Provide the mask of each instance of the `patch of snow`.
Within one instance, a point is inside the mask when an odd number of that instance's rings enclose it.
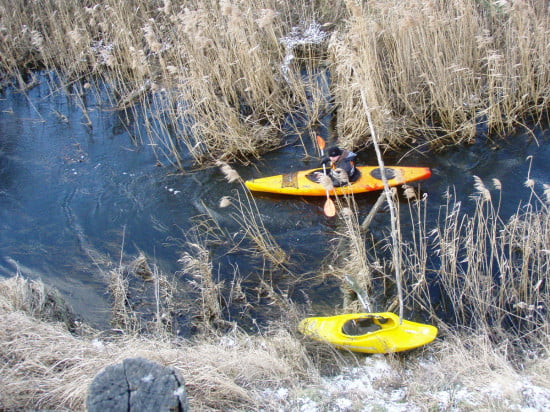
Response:
[[[104,348],[105,347],[102,341],[96,338],[91,341],[93,347],[100,351],[102,351]]]
[[[401,402],[405,400],[407,392],[405,389],[401,388],[400,389],[394,390],[390,393],[390,400],[393,402]]]
[[[329,34],[323,31],[320,24],[314,21],[315,22],[310,22],[308,26],[304,22],[302,26],[293,27],[291,31],[287,36],[280,39],[280,42],[288,49],[292,49],[298,45],[315,44],[320,44],[325,41]]]
[[[529,382],[523,382],[520,391],[526,406],[520,409],[524,412],[550,410],[550,389],[534,385]]]
[[[438,403],[442,409],[447,409],[450,403],[451,399],[451,393],[448,391],[440,391],[433,394],[434,398]]]
[[[289,393],[288,389],[284,388],[280,388],[275,391],[275,397],[278,399],[285,399],[287,398]]]
[[[345,369],[337,376],[323,377],[318,384],[302,388],[297,392],[285,388],[267,389],[261,392],[262,399],[269,400],[281,411],[289,410],[306,412],[331,411],[349,412],[354,411],[367,412],[381,410],[388,412],[420,412],[426,410],[427,404],[438,410],[458,411],[464,408],[471,410],[486,408],[488,404],[495,404],[506,410],[529,412],[550,411],[550,389],[532,384],[527,377],[509,380],[495,380],[489,385],[475,387],[465,386],[455,381],[451,386],[425,394],[421,399],[409,399],[408,377],[412,376],[409,371],[399,371],[394,368],[384,355],[372,355],[364,358],[363,364]],[[418,359],[417,366],[430,370],[436,367],[436,360],[430,357]]]
[[[151,374],[149,374],[140,379],[146,383],[152,382],[154,379],[153,375]]]
[[[303,45],[314,45],[323,43],[327,38],[329,34],[321,29],[321,25],[314,21],[308,24],[304,22],[299,26],[293,27],[290,33],[286,36],[280,39],[279,42],[284,46],[286,50],[282,65],[283,74],[286,80],[289,81],[288,74],[290,71],[290,65],[295,57],[293,51],[295,47]]]
[[[219,340],[219,344],[224,347],[228,348],[237,347],[237,340],[229,336],[222,336]]]
[[[300,406],[299,410],[302,412],[318,412],[318,407],[317,403],[310,399],[306,398],[299,398],[298,400],[301,405]]]
[[[336,406],[341,410],[346,410],[350,408],[353,404],[351,400],[347,398],[337,398],[335,402]]]

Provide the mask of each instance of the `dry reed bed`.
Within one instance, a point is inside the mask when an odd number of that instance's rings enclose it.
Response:
[[[497,346],[507,346],[506,350],[511,359],[516,356],[523,357],[528,350],[541,350],[544,355],[550,329],[547,313],[550,304],[550,286],[547,281],[550,270],[550,253],[548,249],[550,242],[550,187],[543,185],[543,194],[539,195],[531,178],[524,183],[531,191],[529,202],[521,206],[511,218],[504,222],[500,214],[503,185],[495,178],[489,186],[476,176],[474,201],[476,209],[470,214],[463,212],[463,205],[450,190],[446,195],[446,204],[440,207],[439,219],[435,227],[429,228],[426,221],[427,196],[417,199],[409,199],[408,213],[400,213],[399,229],[400,243],[399,250],[392,250],[387,237],[371,244],[370,256],[376,256],[378,260],[369,262],[373,270],[391,276],[395,269],[385,259],[384,250],[401,255],[404,275],[405,305],[408,311],[427,313],[435,320],[443,315],[448,323],[462,329],[485,335]],[[403,233],[403,227],[410,227],[410,233]],[[381,268],[375,265],[385,261]],[[440,319],[436,322],[441,325],[445,323]],[[389,308],[395,310],[395,302]]]
[[[550,239],[550,188],[545,184],[543,194],[538,194],[536,182],[528,178],[524,184],[532,189],[530,201],[506,222],[499,217],[501,183],[495,180],[489,188],[480,179],[476,179],[475,209],[471,216],[461,213],[461,205],[451,193],[442,207],[441,220],[435,228],[428,228],[424,220],[427,198],[410,198],[409,213],[411,224],[399,224],[415,231],[412,244],[401,242],[405,273],[406,304],[408,311],[420,310],[431,314],[440,330],[440,338],[426,348],[429,361],[417,353],[389,359],[398,373],[376,381],[379,388],[407,387],[407,402],[435,408],[441,407],[441,393],[468,393],[467,397],[450,400],[452,406],[463,409],[499,409],[505,405],[522,403],[524,385],[536,384],[550,390],[548,346],[549,327],[546,313],[550,300],[547,278],[550,261],[547,245]],[[332,373],[357,365],[359,358],[342,354],[299,337],[294,329],[301,311],[283,297],[274,300],[285,319],[260,335],[248,336],[234,328],[222,335],[216,332],[216,319],[221,318],[219,303],[220,284],[214,280],[207,248],[198,240],[182,258],[182,265],[197,286],[199,297],[206,305],[195,305],[202,318],[205,333],[192,341],[176,340],[168,334],[155,329],[156,339],[136,334],[135,322],[120,322],[122,335],[114,337],[69,322],[52,324],[51,320],[65,320],[54,315],[61,305],[42,285],[15,277],[0,283],[0,388],[0,406],[5,409],[35,409],[83,408],[88,384],[102,368],[129,357],[140,356],[179,369],[184,376],[193,408],[202,410],[257,409],[276,410],[282,406],[294,407],[306,396],[313,396],[330,406],[334,401],[322,382],[323,369],[330,368]],[[343,210],[342,235],[346,240],[350,254],[341,257],[358,276],[367,264],[363,237],[350,202]],[[439,282],[448,309],[457,318],[448,324],[437,318],[441,308],[432,305],[428,288],[431,282]],[[435,278],[428,260],[434,249],[440,261]],[[265,397],[270,388],[274,394],[279,389],[288,394],[285,399]],[[123,297],[127,294],[127,283],[120,279],[117,289]],[[364,400],[353,393],[347,395],[362,404]],[[80,332],[80,336],[69,333],[67,325]],[[391,273],[391,267],[375,269]],[[243,219],[243,225],[254,224],[251,220]],[[148,266],[138,259],[140,268]],[[125,312],[115,308],[119,317]]]
[[[489,184],[475,177],[475,193],[470,200],[474,205],[473,212],[465,213],[463,204],[452,191],[448,190],[437,221],[432,228],[427,220],[428,196],[417,197],[410,187],[405,187],[405,207],[395,194],[392,201],[400,210],[397,214],[397,248],[392,244],[390,231],[375,234],[364,233],[355,213],[353,199],[346,199],[349,203],[341,209],[337,238],[338,243],[326,260],[326,273],[341,280],[344,293],[345,311],[362,311],[360,302],[346,300],[350,296],[356,299],[357,291],[370,302],[372,311],[396,310],[400,307],[395,262],[400,263],[405,314],[423,314],[445,330],[447,324],[453,328],[472,332],[477,336],[484,336],[498,347],[503,347],[511,360],[523,358],[528,351],[538,351],[545,356],[550,329],[547,312],[550,305],[550,286],[547,279],[550,269],[550,187],[528,178],[524,184],[531,190],[530,198],[506,221],[500,214],[503,186],[496,178]]]
[[[280,143],[275,136],[285,115],[298,104],[297,99],[305,99],[305,91],[291,92],[292,88],[304,89],[295,72],[284,73],[283,62],[287,51],[281,38],[303,19],[312,22],[313,16],[332,11],[333,2],[317,2],[314,7],[310,2],[284,3],[269,0],[248,2],[206,1],[123,2],[114,0],[84,8],[79,1],[62,2],[51,0],[39,4],[34,2],[13,7],[9,2],[0,5],[3,42],[0,48],[2,71],[18,78],[21,88],[26,84],[26,68],[45,67],[56,71],[65,83],[79,80],[88,81],[93,75],[107,80],[114,92],[116,103],[126,107],[141,101],[147,120],[161,123],[161,131],[156,134],[151,130],[148,137],[179,161],[179,148],[184,144],[195,160],[238,157],[244,160]]]
[[[550,97],[550,51],[546,45],[550,30],[549,10],[545,1],[486,2],[456,0],[450,1],[370,2],[361,7],[352,1],[348,2],[351,16],[344,30],[334,34],[329,45],[333,61],[334,93],[339,109],[338,135],[351,147],[365,144],[366,119],[358,119],[357,113],[363,112],[360,96],[361,89],[366,93],[376,129],[384,142],[391,145],[400,144],[412,137],[422,136],[438,148],[449,142],[468,142],[476,136],[480,125],[495,133],[506,134],[529,113],[539,116],[547,111]]]
[[[112,0],[84,8],[79,1],[7,2],[0,0],[0,61],[3,73],[17,78],[21,88],[33,81],[31,69],[43,66],[57,72],[64,84],[82,80],[79,87],[86,88],[94,75],[109,81],[118,105],[144,111],[150,139],[179,166],[182,144],[198,163],[217,158],[246,160],[279,143],[275,137],[286,114],[301,106],[313,123],[326,107],[326,97],[314,80],[304,85],[296,65],[283,65],[290,52],[280,40],[304,22],[336,23],[330,39],[323,38],[337,108],[339,140],[346,148],[369,145],[367,118],[357,114],[369,110],[382,143],[393,147],[419,134],[436,146],[471,140],[480,124],[495,132],[505,133],[528,114],[541,116],[547,111],[550,94],[548,9],[545,1],[498,3],[466,1],[371,2],[361,6],[355,1],[282,3],[268,0],[247,2],[189,1],[140,2]],[[488,382],[496,375],[488,370],[511,371],[510,354],[521,357],[518,343],[547,348],[549,292],[547,278],[550,263],[548,201],[534,190],[535,182],[526,181],[533,190],[531,202],[507,223],[500,220],[494,193],[478,180],[477,209],[472,217],[460,213],[460,205],[450,195],[437,228],[426,228],[424,199],[410,202],[414,243],[402,245],[403,261],[407,286],[405,302],[409,310],[422,309],[436,318],[440,308],[432,308],[428,286],[436,279],[457,322],[480,338],[438,346],[437,358],[456,360],[457,370],[447,363],[437,372],[440,379],[428,386],[420,367],[418,387],[429,392],[455,381],[472,382],[481,375],[477,370],[468,375],[461,366],[485,354],[478,364]],[[315,380],[319,373],[304,346],[283,328],[271,336],[248,337],[235,334],[237,346],[223,346],[228,359],[219,359],[219,339],[211,336],[203,345],[178,345],[129,335],[109,343],[74,337],[61,327],[37,322],[27,315],[42,316],[31,307],[3,301],[0,334],[2,343],[2,408],[81,408],[88,382],[104,366],[130,356],[141,356],[180,368],[189,385],[193,408],[229,409],[257,407],[264,384],[281,380],[297,388],[306,376]],[[234,196],[236,221],[255,228],[246,230],[256,251],[277,251],[265,259],[276,266],[286,261],[256,215],[250,200]],[[207,250],[200,245],[180,263],[197,268],[196,278],[205,319],[220,310],[215,304],[218,284],[212,280]],[[351,206],[342,226],[353,250],[344,258],[357,273],[370,274],[363,240]],[[313,68],[319,55],[307,47],[299,62]],[[434,277],[427,260],[435,249],[440,262]],[[123,289],[118,313],[127,317]],[[539,378],[548,387],[548,367]],[[114,271],[115,285],[126,287]],[[377,271],[391,273],[391,268],[375,267]],[[371,283],[370,277],[361,283],[367,288]]]
[[[519,342],[532,339],[532,343],[538,343],[537,340],[549,335],[549,326],[546,311],[550,302],[550,286],[547,279],[550,268],[550,254],[547,249],[550,238],[550,216],[548,212],[548,199],[537,206],[531,202],[507,222],[503,222],[498,213],[498,200],[493,204],[493,194],[481,180],[477,179],[476,187],[478,194],[475,215],[466,219],[460,212],[461,205],[456,201],[445,207],[443,221],[439,230],[434,234],[441,261],[441,278],[444,289],[450,296],[457,322],[477,329],[494,331],[496,337],[516,338]],[[499,180],[494,180],[496,196],[502,189]]]
[[[85,6],[77,0],[16,3],[0,1],[0,61],[2,73],[17,78],[20,88],[33,81],[30,69],[42,67],[58,72],[62,85],[77,81],[88,88],[93,77],[106,79],[113,91],[116,104],[144,112],[149,139],[180,168],[183,145],[197,163],[217,159],[246,161],[279,144],[278,133],[287,113],[304,111],[311,127],[329,108],[326,84],[301,73],[300,68],[326,66],[332,73],[331,93],[335,99],[338,116],[337,130],[342,146],[358,148],[370,145],[369,130],[359,96],[364,92],[383,145],[398,146],[419,135],[438,148],[449,142],[471,141],[480,125],[503,135],[529,115],[539,118],[547,112],[550,94],[550,51],[546,45],[550,33],[549,12],[545,1],[481,2],[471,0],[394,2],[380,1],[361,4],[354,1],[281,2],[273,0],[235,1],[109,1]]]
[[[523,383],[550,389],[548,358],[548,319],[545,312],[550,302],[547,275],[550,264],[547,247],[550,237],[550,188],[546,185],[541,196],[536,190],[538,184],[529,177],[525,185],[532,189],[530,201],[508,221],[501,221],[499,214],[501,184],[496,180],[490,189],[480,179],[476,181],[475,210],[471,216],[461,213],[461,205],[449,194],[447,203],[442,206],[441,220],[436,228],[428,228],[424,220],[427,198],[410,198],[409,213],[411,224],[399,224],[415,231],[412,244],[403,241],[401,251],[404,262],[407,311],[421,310],[432,315],[441,332],[438,340],[426,348],[429,361],[415,353],[389,359],[397,373],[377,380],[378,387],[407,387],[407,402],[438,408],[441,404],[441,392],[469,392],[468,397],[451,400],[453,406],[469,409],[494,408],[514,402],[521,404]],[[184,376],[193,408],[202,410],[255,409],[277,410],[281,407],[294,408],[307,395],[327,405],[335,405],[321,378],[326,370],[337,373],[357,364],[360,359],[305,340],[297,335],[295,328],[302,312],[285,296],[274,296],[273,302],[279,309],[283,320],[262,333],[252,336],[240,332],[236,325],[223,335],[215,330],[224,313],[219,305],[221,286],[215,279],[206,243],[199,236],[182,257],[181,264],[196,287],[201,304],[193,305],[201,320],[203,332],[192,341],[176,339],[167,330],[153,329],[156,338],[136,334],[135,315],[119,309],[127,294],[128,282],[121,278],[116,281],[119,297],[114,301],[117,317],[128,316],[132,322],[118,322],[120,336],[115,337],[69,322],[52,324],[51,320],[65,320],[53,315],[63,309],[56,298],[42,285],[15,277],[0,283],[0,357],[2,361],[0,384],[0,407],[7,409],[32,408],[82,408],[89,383],[102,368],[129,357],[140,356],[179,369]],[[353,211],[353,198],[342,210],[342,232],[349,254],[340,257],[357,276],[370,269],[363,236]],[[449,309],[457,318],[448,324],[437,318],[440,308],[432,306],[427,286],[434,281],[439,282]],[[436,277],[431,276],[428,258],[435,248],[441,262]],[[284,399],[265,396],[279,389],[287,394]],[[142,258],[128,267],[148,268]],[[365,400],[353,393],[345,394],[361,404]],[[257,224],[244,217],[242,225]],[[165,291],[166,301],[171,302],[170,291]],[[118,270],[113,275],[124,276],[125,270]],[[70,334],[67,325],[81,334]],[[391,267],[375,269],[391,273]]]

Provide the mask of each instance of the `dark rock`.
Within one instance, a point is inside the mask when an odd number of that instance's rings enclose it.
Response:
[[[108,366],[96,375],[89,388],[86,405],[88,412],[121,411],[135,412],[146,411],[172,411],[185,412],[189,411],[183,378],[175,369],[161,366],[144,358],[131,358],[124,360],[122,364]]]

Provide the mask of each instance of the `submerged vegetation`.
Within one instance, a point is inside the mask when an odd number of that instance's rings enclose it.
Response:
[[[441,149],[450,144],[468,143],[481,134],[504,135],[528,121],[538,123],[547,117],[550,100],[550,10],[546,1],[384,1],[326,0],[290,2],[274,0],[104,1],[55,0],[14,2],[0,0],[0,72],[3,87],[10,84],[23,91],[39,81],[38,69],[50,77],[50,88],[70,91],[86,118],[88,92],[104,98],[95,84],[108,84],[110,104],[144,118],[146,135],[137,136],[154,147],[160,159],[182,170],[187,153],[196,165],[219,165],[234,191],[219,203],[240,229],[236,234],[225,233],[214,213],[199,217],[187,234],[179,262],[193,292],[183,298],[179,286],[142,255],[109,271],[106,276],[112,298],[113,333],[94,331],[64,315],[57,296],[17,276],[0,284],[1,353],[0,408],[82,408],[90,379],[104,366],[131,356],[142,356],[179,368],[185,378],[193,409],[300,409],[308,397],[316,399],[318,408],[347,410],[322,385],[323,376],[338,374],[365,359],[309,342],[296,333],[295,324],[314,303],[296,304],[272,277],[281,272],[299,278],[297,265],[264,226],[254,200],[227,161],[247,162],[280,145],[289,126],[303,137],[328,113],[334,111],[339,144],[359,150],[372,145],[372,129],[385,150],[410,145],[414,150]],[[520,375],[550,391],[548,352],[550,289],[550,188],[526,177],[531,196],[509,220],[500,215],[502,183],[476,180],[475,212],[466,215],[451,188],[439,210],[439,220],[432,226],[426,219],[428,198],[405,186],[405,196],[392,192],[394,207],[402,209],[392,218],[397,229],[382,236],[368,233],[368,224],[359,222],[353,197],[337,198],[339,213],[334,252],[321,267],[319,276],[338,278],[345,296],[343,311],[363,310],[356,298],[368,296],[373,308],[396,309],[399,304],[410,315],[419,313],[439,327],[442,338],[422,351],[386,358],[399,372],[379,379],[374,385],[407,388],[401,399],[416,408],[498,409],[525,402],[522,386],[514,386]],[[237,267],[231,283],[218,280],[209,249],[221,243],[259,260],[260,284],[248,291]],[[274,313],[276,321],[248,336],[231,314],[242,314],[262,305]],[[466,400],[453,390],[474,390],[499,378],[507,392],[496,401],[488,391]],[[179,319],[194,323],[196,333],[190,341],[177,334]],[[373,397],[348,394],[358,408]],[[148,306],[130,300],[131,295],[150,297]],[[444,402],[436,394],[451,389],[451,398]],[[302,141],[306,155],[313,142]]]

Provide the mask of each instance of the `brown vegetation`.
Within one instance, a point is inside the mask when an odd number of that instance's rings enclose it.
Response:
[[[96,78],[107,82],[116,106],[143,112],[148,136],[143,136],[182,169],[182,146],[197,163],[239,159],[245,162],[280,143],[277,135],[288,112],[306,112],[311,127],[331,105],[323,84],[299,69],[327,67],[333,76],[330,91],[336,105],[338,135],[341,146],[359,148],[370,145],[374,128],[381,144],[391,148],[421,138],[434,147],[472,140],[480,126],[503,135],[530,115],[537,120],[547,113],[550,96],[550,12],[545,1],[482,2],[478,1],[320,1],[280,2],[275,0],[231,1],[168,0],[154,2],[110,0],[96,4],[74,0],[25,2],[0,1],[0,69],[4,80],[13,79],[20,89],[33,86],[33,69],[46,69],[52,76],[52,86],[74,87],[85,113],[85,94],[93,91]],[[199,237],[189,239],[180,262],[190,278],[199,303],[191,317],[199,322],[201,333],[193,343],[173,337],[176,286],[141,257],[127,267],[121,265],[109,273],[114,322],[120,337],[107,336],[44,309],[60,307],[44,287],[17,277],[1,283],[0,304],[0,408],[82,408],[89,382],[102,367],[131,356],[142,356],[179,369],[184,375],[194,409],[275,409],[280,405],[262,395],[265,388],[290,388],[298,399],[307,384],[317,385],[326,368],[333,372],[358,362],[357,358],[307,343],[293,329],[303,310],[266,282],[261,288],[279,310],[284,321],[253,337],[242,333],[234,323],[222,337],[218,327],[224,315],[220,295],[226,286],[215,280],[207,244]],[[406,212],[392,218],[397,229],[383,240],[365,236],[360,227],[352,198],[339,199],[341,224],[337,233],[345,244],[330,258],[344,264],[334,274],[343,279],[352,271],[356,285],[370,292],[375,305],[393,308],[396,285],[404,287],[402,304],[410,314],[420,310],[436,323],[445,337],[426,350],[440,363],[432,369],[410,360],[414,367],[402,372],[411,383],[410,398],[437,408],[434,392],[452,385],[473,388],[500,375],[516,380],[519,368],[529,364],[528,355],[548,360],[550,243],[548,199],[535,190],[535,182],[528,178],[526,186],[532,189],[531,201],[506,222],[499,216],[500,182],[492,190],[478,179],[475,214],[464,215],[451,192],[435,228],[426,227],[426,197],[416,199],[408,188],[410,225],[401,225]],[[264,227],[253,199],[237,190],[222,201],[252,247],[252,255],[263,257],[264,269],[288,269],[290,259]],[[149,328],[128,302],[128,270],[145,272],[155,303]],[[547,360],[531,373],[543,387],[550,388]],[[225,162],[219,165],[230,182],[243,182]],[[236,277],[231,294],[245,300],[240,279]],[[436,284],[443,296],[434,306],[430,290]],[[439,317],[442,311],[455,317],[448,325]],[[410,236],[400,237],[405,227],[411,228]],[[397,264],[404,273],[393,279]],[[481,406],[491,408],[490,400],[482,399]],[[63,321],[65,325],[44,322]]]
[[[95,331],[81,329],[79,335],[71,334],[62,324],[47,322],[42,316],[43,310],[29,303],[37,298],[23,291],[44,288],[40,283],[28,282],[17,276],[0,283],[0,347],[0,409],[5,410],[38,409],[64,409],[81,410],[85,403],[88,387],[94,377],[103,367],[121,362],[127,357],[142,357],[177,368],[184,376],[192,410],[221,410],[247,408],[255,409],[260,406],[261,397],[256,392],[278,385],[294,385],[317,379],[316,371],[306,355],[303,347],[284,328],[273,331],[262,337],[250,337],[237,330],[223,336],[210,335],[201,339],[202,343],[198,344],[182,340],[178,341],[140,336],[130,333],[114,338]]]
[[[451,141],[460,142],[474,139],[478,125],[486,126],[491,132],[507,133],[528,113],[539,115],[548,109],[549,97],[549,52],[544,44],[549,32],[548,9],[543,1],[525,2],[434,1],[388,2],[381,1],[362,7],[350,7],[351,17],[345,31],[334,36],[330,46],[336,62],[332,69],[335,75],[335,94],[339,108],[339,134],[351,147],[363,144],[367,121],[359,122],[356,114],[362,111],[360,96],[361,90],[366,93],[376,127],[384,141],[391,145],[399,144],[412,136],[428,136],[430,142],[438,148]]]
[[[550,33],[549,12],[545,0],[500,2],[466,0],[393,2],[381,1],[362,3],[351,0],[282,2],[272,0],[232,1],[207,0],[148,2],[111,0],[95,4],[74,0],[64,1],[18,2],[0,1],[0,70],[6,78],[14,78],[21,89],[33,84],[32,69],[43,68],[56,75],[62,87],[73,85],[82,93],[99,78],[107,81],[118,106],[144,111],[149,139],[181,169],[182,146],[200,163],[214,159],[247,161],[280,144],[279,131],[287,113],[303,111],[312,126],[329,107],[330,94],[335,99],[338,137],[343,146],[358,148],[370,145],[368,126],[359,95],[364,92],[382,145],[395,147],[419,138],[437,148],[451,142],[469,142],[480,126],[504,135],[530,115],[538,120],[547,113],[550,96],[550,52],[546,44]],[[311,69],[329,68],[333,84],[329,85],[313,76]],[[310,75],[303,76],[302,68],[308,68]]]
[[[230,286],[232,298],[224,301],[222,296],[228,285],[215,280],[205,237],[221,240],[224,232],[204,222],[197,225],[197,238],[190,235],[180,263],[190,279],[199,301],[188,310],[201,331],[191,340],[177,338],[171,329],[175,294],[181,286],[162,287],[169,283],[141,256],[111,272],[115,334],[91,329],[75,320],[55,292],[40,283],[26,281],[17,276],[0,283],[0,388],[0,408],[5,409],[79,409],[83,407],[89,383],[102,368],[130,357],[140,356],[178,369],[184,377],[192,408],[206,410],[295,408],[308,398],[331,409],[338,401],[320,377],[337,373],[348,374],[350,368],[370,359],[339,352],[301,337],[295,327],[305,311],[266,283],[261,286],[280,313],[280,319],[253,336],[243,333],[235,322],[224,321],[224,310],[219,303],[253,306],[261,303],[247,300],[238,277]],[[427,197],[409,199],[409,222],[405,223],[407,213],[398,213],[399,232],[409,228],[415,233],[401,237],[400,247],[390,253],[401,253],[404,272],[404,300],[407,313],[420,312],[429,315],[440,331],[439,340],[418,351],[388,358],[394,372],[377,378],[374,383],[383,393],[389,388],[406,388],[408,404],[439,408],[442,404],[441,396],[461,395],[444,401],[445,405],[468,410],[483,408],[498,409],[507,404],[529,404],[522,389],[536,384],[542,391],[550,389],[548,361],[549,327],[546,309],[550,304],[548,285],[550,223],[547,193],[540,195],[535,190],[536,182],[528,178],[525,184],[532,189],[531,201],[506,222],[499,217],[500,182],[493,181],[493,190],[477,179],[476,211],[471,215],[461,214],[460,205],[450,193],[447,204],[442,205],[441,220],[434,229],[426,226],[425,215]],[[394,289],[393,268],[383,263],[390,235],[374,244],[374,237],[365,238],[357,222],[353,198],[341,199],[339,237],[346,247],[336,249],[331,261],[345,262],[342,268],[354,274],[360,288],[368,285],[375,309],[391,306]],[[127,298],[131,277],[155,284],[156,311],[152,321],[144,320],[142,310],[135,312]],[[373,399],[352,391],[339,395],[360,405]],[[428,289],[438,283],[443,299],[433,302]],[[439,317],[442,306],[456,317],[445,321]],[[428,260],[435,255],[441,260],[435,271]],[[256,224],[247,217],[240,220],[244,224]],[[361,310],[355,304],[344,309]],[[345,274],[330,267],[336,276]]]
[[[387,359],[395,372],[377,377],[367,398],[355,391],[343,392],[346,399],[360,405],[373,401],[372,390],[379,388],[383,394],[390,388],[407,390],[407,404],[438,409],[445,405],[467,410],[483,408],[500,409],[504,405],[529,403],[522,388],[536,385],[544,391],[550,389],[548,358],[548,318],[544,313],[550,303],[547,276],[550,263],[547,249],[550,233],[548,202],[534,191],[531,203],[506,223],[501,220],[492,199],[493,193],[479,180],[476,212],[471,216],[462,214],[458,203],[449,195],[449,203],[442,206],[442,222],[431,230],[422,219],[427,198],[412,199],[409,208],[415,234],[411,244],[403,242],[400,251],[404,261],[407,311],[420,310],[430,314],[440,330],[440,339],[422,350]],[[202,332],[191,341],[176,339],[166,330],[148,328],[155,336],[138,332],[136,317],[122,301],[126,300],[128,283],[122,278],[117,281],[113,310],[118,323],[118,336],[92,330],[74,321],[54,293],[39,283],[26,281],[17,276],[0,283],[0,388],[0,406],[4,409],[82,409],[91,380],[104,367],[130,357],[140,356],[178,369],[184,377],[192,409],[206,410],[295,408],[310,399],[330,409],[339,403],[320,378],[328,372],[346,374],[350,365],[357,368],[362,359],[308,341],[296,334],[295,327],[302,311],[277,291],[270,290],[274,304],[281,310],[281,320],[255,336],[243,334],[235,324],[223,333],[219,333],[221,283],[215,281],[207,248],[198,239],[181,258],[182,267],[192,278],[202,304],[194,306],[195,315],[200,319]],[[353,199],[348,198],[349,205],[342,209],[342,242],[346,242],[348,254],[335,257],[347,264],[347,268],[359,277],[367,273],[390,274],[384,282],[391,283],[392,270],[370,261],[358,223],[354,222]],[[446,323],[437,316],[441,309],[431,305],[428,285],[439,280],[449,310],[456,315],[456,322]],[[441,260],[441,268],[434,279],[427,267],[428,238]],[[128,275],[127,268],[139,274],[149,266],[141,256],[126,267],[113,272],[121,276]],[[385,300],[380,288],[372,292],[378,306]],[[159,308],[172,300],[169,293],[160,297]],[[499,269],[500,276],[495,278],[492,264]],[[496,181],[497,195],[502,187]]]

